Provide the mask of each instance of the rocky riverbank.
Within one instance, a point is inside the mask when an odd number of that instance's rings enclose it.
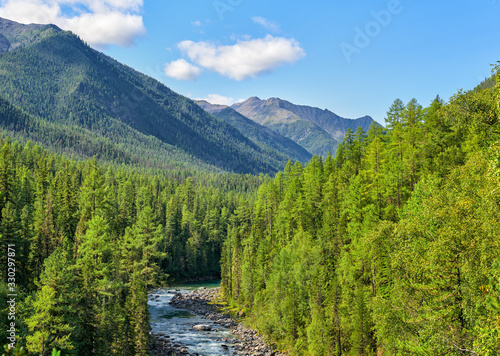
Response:
[[[218,325],[231,329],[231,333],[237,337],[233,338],[224,338],[220,340],[229,354],[245,356],[285,356],[273,350],[261,337],[257,335],[256,331],[245,326],[229,316],[218,312],[220,305],[212,304],[219,296],[220,292],[220,288],[207,289],[201,288],[186,294],[176,293],[169,303],[176,308],[189,310],[209,320]],[[189,349],[182,345],[171,342],[168,335],[159,334],[152,334],[153,338],[150,353],[153,356],[166,355],[189,355],[196,356],[196,353],[190,353]],[[212,327],[208,325],[194,325],[193,329],[203,332],[211,329]]]

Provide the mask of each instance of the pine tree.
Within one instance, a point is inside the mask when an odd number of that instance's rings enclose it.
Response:
[[[147,304],[147,297],[146,284],[141,273],[132,273],[130,290],[128,296],[126,307],[131,323],[133,349],[134,351],[129,354],[144,356],[148,355],[149,343],[149,332],[150,328],[149,323],[149,314]]]
[[[26,323],[30,333],[26,338],[28,349],[41,355],[51,355],[52,348],[56,348],[71,352],[75,347],[71,339],[72,334],[78,327],[77,317],[75,310],[74,277],[70,270],[70,262],[67,255],[57,249],[50,257],[45,260],[43,272],[40,281],[40,288],[35,295],[33,303],[33,314],[27,318]]]
[[[422,138],[422,113],[423,109],[416,99],[412,99],[406,106],[403,112],[403,117],[402,124],[404,129],[403,136],[405,155],[403,159],[404,165],[405,179],[409,181],[404,185],[408,185],[410,192],[414,190],[415,185],[418,180],[418,173],[422,164],[422,156],[421,152]]]
[[[14,174],[13,159],[12,154],[10,137],[8,137],[6,141],[0,150],[0,212],[3,210],[7,202],[14,203],[15,199],[14,193]]]
[[[82,319],[84,340],[86,352],[90,354],[99,351],[99,310],[100,300],[105,299],[112,287],[113,283],[113,267],[112,263],[113,259],[113,255],[108,222],[100,215],[95,215],[88,223],[85,235],[81,237],[81,242],[77,249],[76,267],[81,275],[82,281],[82,308],[83,312]],[[101,294],[105,298],[100,298]]]
[[[20,234],[21,227],[21,223],[17,212],[14,205],[10,202],[7,202],[1,212],[2,218],[0,221],[0,237],[2,254],[0,258],[0,264],[3,266],[7,266],[7,256],[8,246],[10,245],[17,249],[17,247],[22,248],[23,244]]]

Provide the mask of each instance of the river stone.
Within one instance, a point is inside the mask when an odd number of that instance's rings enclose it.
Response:
[[[201,331],[209,331],[211,330],[211,326],[207,325],[200,325],[202,324],[193,326],[193,329]]]

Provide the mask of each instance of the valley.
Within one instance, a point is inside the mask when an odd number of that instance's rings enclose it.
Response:
[[[58,24],[25,24],[0,17],[0,270],[0,336],[6,355],[28,356],[173,355],[500,355],[500,137],[500,65],[494,66],[490,76],[467,90],[457,89],[447,100],[435,95],[427,106],[408,96],[407,89],[387,107],[383,126],[368,115],[352,119],[341,117],[329,109],[299,104],[274,96],[236,100],[239,88],[252,86],[262,74],[279,79],[278,67],[310,59],[298,41],[279,36],[285,28],[258,16],[248,20],[272,33],[262,38],[221,36],[236,41],[233,46],[184,40],[166,52],[184,56],[165,65],[165,76],[189,82],[183,89],[208,86],[217,74],[235,82],[233,97],[223,97],[219,103],[180,94],[162,81],[146,75],[106,54],[116,48],[100,50],[73,32],[64,29],[95,3],[72,9],[74,19]],[[201,37],[214,20],[192,20],[190,30]],[[231,30],[230,14],[238,17],[235,6],[220,27]],[[126,5],[105,1],[106,12]],[[127,9],[129,17],[141,8],[142,2]]]

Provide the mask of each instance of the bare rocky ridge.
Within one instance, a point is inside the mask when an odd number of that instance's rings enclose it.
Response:
[[[245,326],[226,314],[221,313],[217,311],[221,306],[217,304],[208,304],[218,299],[220,292],[220,288],[206,289],[201,288],[184,295],[178,293],[171,299],[170,304],[177,308],[189,310],[210,320],[219,325],[232,329],[231,332],[238,338],[226,338],[219,340],[225,343],[223,347],[230,351],[234,355],[257,356],[283,356],[286,354],[278,353],[259,336],[256,331]],[[153,339],[151,343],[150,353],[152,356],[167,355],[190,355],[194,356],[199,354],[189,352],[188,348],[178,343],[171,342],[169,336],[161,333],[152,333]],[[199,332],[204,332],[204,325],[197,325]]]

